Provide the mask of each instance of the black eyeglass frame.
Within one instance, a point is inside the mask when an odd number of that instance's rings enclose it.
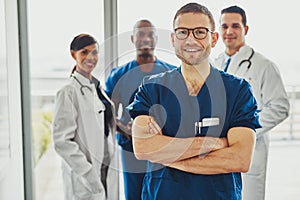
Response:
[[[206,27],[202,27],[188,28],[182,27],[178,27],[174,29],[174,33],[177,39],[182,40],[184,40],[188,38],[190,34],[191,30],[192,32],[192,33],[195,39],[201,40],[206,38],[207,37],[207,33],[209,32],[213,34],[214,32],[210,30]],[[178,30],[180,29],[187,30],[188,32],[187,36],[184,38],[178,38],[177,34],[176,33],[177,29]],[[204,37],[200,38],[195,36],[195,35],[194,31],[198,29],[201,29],[206,31],[206,33]]]

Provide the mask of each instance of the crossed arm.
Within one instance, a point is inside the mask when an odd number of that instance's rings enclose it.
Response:
[[[148,160],[152,162],[160,163],[183,171],[199,174],[213,174],[235,172],[245,172],[249,170],[255,141],[255,135],[252,129],[244,127],[236,127],[229,130],[227,139],[207,137],[176,138],[162,135],[160,129],[154,120],[148,116],[143,115],[138,117],[134,120],[133,127],[133,139],[134,151],[137,158],[143,160]]]

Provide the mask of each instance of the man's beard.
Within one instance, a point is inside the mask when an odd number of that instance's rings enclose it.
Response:
[[[139,53],[139,57],[145,58],[152,57],[152,54],[148,52],[144,52],[140,54]]]
[[[178,58],[183,62],[189,65],[196,65],[201,64],[201,63],[205,58],[209,57],[211,50],[212,49],[206,49],[207,51],[203,54],[205,55],[198,55],[200,56],[195,55],[194,58],[190,59],[185,57],[183,54],[185,54],[181,51],[178,50],[180,49],[175,49],[175,53]]]

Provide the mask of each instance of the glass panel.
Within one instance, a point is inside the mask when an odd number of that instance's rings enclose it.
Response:
[[[0,2],[0,161],[1,159],[0,166],[0,174],[3,167],[6,164],[9,157],[9,143],[10,145],[9,136],[9,130],[8,103],[8,83],[7,74],[6,41],[6,31],[5,18],[4,1],[2,0]]]
[[[30,57],[31,90],[33,142],[34,147],[36,199],[54,199],[58,200],[63,199],[63,189],[60,164],[60,159],[53,148],[52,142],[51,127],[54,104],[54,97],[56,93],[66,82],[75,63],[71,56],[69,49],[71,40],[77,35],[81,33],[87,33],[93,35],[101,44],[104,40],[103,17],[103,0],[88,0],[84,1],[78,0],[48,0],[44,1],[36,0],[28,0],[29,47]]]

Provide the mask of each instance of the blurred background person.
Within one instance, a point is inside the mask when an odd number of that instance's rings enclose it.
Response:
[[[160,60],[154,55],[154,52],[157,41],[157,37],[156,29],[152,23],[149,20],[143,19],[138,21],[137,21],[133,28],[133,32],[131,36],[131,40],[136,49],[136,58],[120,67],[113,68],[109,76],[106,81],[106,91],[109,97],[115,102],[116,110],[118,110],[120,105],[122,108],[122,114],[119,121],[117,119],[117,125],[118,132],[117,137],[118,143],[121,147],[121,156],[123,169],[124,187],[125,196],[127,200],[137,200],[141,198],[142,184],[146,169],[147,162],[138,160],[134,156],[133,151],[131,131],[131,117],[125,109],[127,105],[128,105],[132,102],[140,84],[145,76],[160,73],[174,68],[176,67]]]
[[[70,51],[72,56],[76,63],[72,71],[69,83],[61,88],[56,94],[54,115],[53,122],[53,137],[56,152],[62,157],[62,166],[64,190],[66,200],[76,199],[88,199],[92,200],[109,199],[117,199],[118,194],[117,185],[112,183],[117,180],[118,173],[112,165],[116,163],[114,142],[115,138],[115,130],[114,109],[113,104],[102,89],[98,80],[91,74],[95,67],[98,61],[98,46],[97,42],[92,36],[85,34],[80,34],[73,39],[70,46]]]
[[[276,65],[271,61],[246,44],[245,38],[249,29],[247,22],[245,11],[241,8],[237,6],[231,6],[221,11],[220,24],[220,34],[224,44],[225,44],[225,51],[218,56],[214,62],[215,66],[220,68],[227,72],[246,79],[252,87],[253,92],[258,104],[259,114],[259,118],[262,128],[256,130],[257,138],[252,165],[249,172],[243,174],[243,200],[263,200],[265,197],[265,188],[267,164],[269,147],[269,131],[289,116],[289,102],[280,73]]]

